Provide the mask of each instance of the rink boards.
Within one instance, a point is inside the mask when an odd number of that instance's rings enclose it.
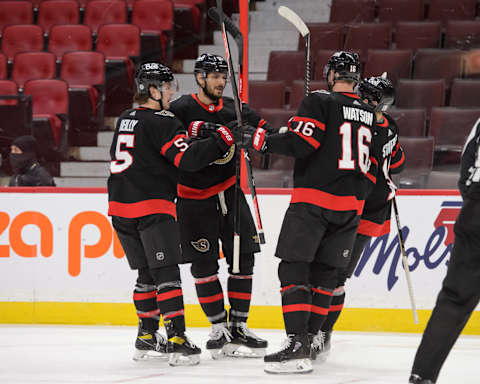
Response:
[[[107,214],[107,197],[105,189],[84,189],[50,188],[24,189],[2,188],[0,194],[0,323],[114,324],[136,324],[136,316],[131,300],[136,274],[129,269],[123,251],[114,234]],[[445,274],[454,238],[453,225],[461,206],[461,198],[456,191],[442,190],[436,191],[402,190],[397,198],[420,322],[418,326],[414,324],[398,242],[395,222],[392,217],[391,234],[370,241],[361,258],[354,277],[347,282],[347,297],[344,310],[337,329],[367,331],[422,332]],[[283,328],[277,272],[278,259],[273,256],[284,213],[288,206],[290,195],[288,190],[259,190],[259,201],[267,242],[256,259],[250,326],[257,328]],[[182,266],[183,288],[186,306],[187,324],[191,326],[208,326],[207,321],[198,304],[188,266]],[[465,332],[480,335],[480,315],[476,310]],[[222,260],[220,278],[225,286],[227,276],[225,265]]]

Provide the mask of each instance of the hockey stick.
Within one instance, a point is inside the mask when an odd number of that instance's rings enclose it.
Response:
[[[240,155],[237,153],[235,161],[236,161],[236,171],[234,205],[234,210],[233,259],[232,273],[240,273],[240,223],[239,207],[240,179]],[[234,104],[237,121],[237,129],[241,130],[242,124],[243,126],[241,111],[241,103],[239,97],[235,76],[228,38],[225,27],[223,10],[222,9],[222,0],[216,0],[217,7],[220,18],[226,56],[234,99]]]
[[[295,27],[305,40],[305,77],[304,81],[305,91],[305,97],[310,93],[311,64],[310,63],[310,31],[305,23],[294,11],[289,8],[285,6],[280,6],[278,9],[278,14],[294,25]]]
[[[260,212],[255,182],[252,170],[250,159],[246,150],[243,150],[246,165],[248,185],[252,195],[252,199],[256,218],[259,240],[260,244],[265,244],[265,237]],[[223,19],[226,30],[233,36],[237,44],[239,52],[239,95],[242,95],[243,84],[241,82],[243,70],[243,36],[241,32],[228,16],[223,14]],[[208,16],[221,25],[222,15],[219,14],[218,9],[213,7],[208,10]]]
[[[405,245],[401,228],[397,205],[395,196],[393,202],[394,213],[397,227],[398,236],[402,259],[404,269],[406,277],[407,284],[413,315],[415,324],[418,324],[419,320],[418,319],[412,285],[410,272],[407,260],[405,249]]]

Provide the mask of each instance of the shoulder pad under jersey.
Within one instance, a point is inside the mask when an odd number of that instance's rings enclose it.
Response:
[[[157,112],[153,113],[156,115],[157,115],[169,117],[170,117],[172,118],[176,116],[170,111],[166,110],[162,110]]]

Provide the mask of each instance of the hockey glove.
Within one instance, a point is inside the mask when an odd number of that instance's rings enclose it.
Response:
[[[221,126],[221,125],[209,122],[201,121],[192,121],[189,126],[188,129],[188,137],[194,137],[203,138],[211,136],[212,134],[216,132],[217,128]]]

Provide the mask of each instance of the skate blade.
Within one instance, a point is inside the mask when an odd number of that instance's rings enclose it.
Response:
[[[266,348],[251,348],[242,344],[228,343],[223,348],[224,353],[229,357],[250,358],[261,358],[265,356],[266,352]]]
[[[217,360],[219,360],[224,358],[227,356],[224,349],[225,349],[225,345],[223,348],[219,349],[209,349],[208,351],[210,352],[212,359]]]
[[[133,360],[138,362],[141,361],[167,361],[169,358],[168,354],[153,351],[145,350],[140,350],[136,349],[133,357],[132,358]]]
[[[314,361],[315,366],[316,365],[319,364],[323,364],[327,359],[330,353],[329,349],[328,351],[326,351],[319,353]]]
[[[276,362],[266,363],[264,370],[266,373],[275,374],[300,374],[309,373],[313,371],[312,365],[312,361],[307,358],[305,359],[298,359],[290,360],[282,362]]]
[[[184,355],[181,353],[171,353],[169,357],[169,365],[172,366],[189,366],[198,365],[200,362],[200,356],[199,354],[195,355]]]

